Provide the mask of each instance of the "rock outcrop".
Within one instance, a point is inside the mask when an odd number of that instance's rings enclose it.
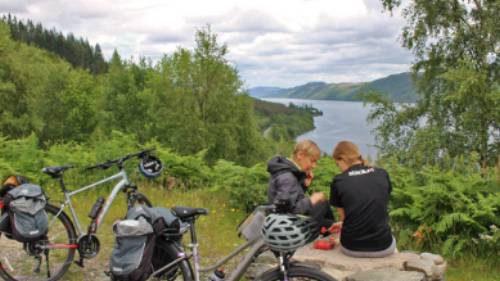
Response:
[[[429,253],[402,252],[396,253],[384,258],[355,258],[344,255],[340,250],[338,246],[331,250],[320,250],[314,249],[312,243],[300,249],[296,253],[293,258],[298,261],[318,266],[325,272],[340,281],[420,281],[443,281],[445,275],[447,264],[441,256]]]

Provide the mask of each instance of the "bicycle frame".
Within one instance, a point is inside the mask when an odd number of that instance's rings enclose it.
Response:
[[[97,188],[99,186],[103,184],[117,179],[121,179],[114,187],[111,192],[109,196],[105,201],[104,205],[96,220],[96,230],[100,226],[110,207],[113,202],[118,194],[122,189],[130,184],[128,177],[124,169],[120,169],[120,172],[114,175],[91,184],[80,188],[76,190],[69,192],[64,188],[64,184],[62,184],[65,200],[61,205],[58,212],[54,218],[52,222],[50,222],[49,227],[68,205],[71,215],[73,221],[76,225],[77,236],[80,237],[84,232],[82,229],[81,224],[75,211],[72,203],[71,198],[76,195],[91,189]],[[60,182],[62,183],[62,177]]]

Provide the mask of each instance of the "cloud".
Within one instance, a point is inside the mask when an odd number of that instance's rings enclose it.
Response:
[[[167,53],[171,53],[179,47],[193,48],[195,31],[207,25],[218,35],[219,43],[226,43],[229,49],[228,60],[237,67],[247,86],[293,86],[311,81],[339,82],[362,81],[379,78],[392,73],[407,71],[412,58],[411,54],[400,46],[398,39],[403,23],[400,16],[382,12],[382,7],[379,0],[262,0],[244,1],[222,0],[201,1],[191,0],[150,0],[146,1],[124,0],[118,2],[109,0],[20,0],[14,1],[0,0],[0,13],[13,13],[19,18],[41,22],[47,28],[53,27],[66,33],[72,32],[75,36],[87,38],[91,44],[99,43],[105,56],[109,58],[115,48],[125,58],[146,56],[157,60]]]
[[[10,14],[8,13],[15,14],[22,13],[27,11],[28,5],[30,1],[26,0],[13,1],[11,0],[0,0],[0,13],[3,14]]]
[[[143,43],[150,43],[154,44],[163,43],[168,43],[185,42],[191,39],[192,39],[192,35],[181,32],[177,32],[169,30],[165,30],[163,31],[158,31],[155,33],[147,35],[146,39]]]
[[[285,32],[289,31],[287,27],[269,14],[264,11],[255,9],[247,10],[243,10],[235,9],[226,14],[223,20],[213,26],[222,32],[252,33],[262,34],[278,32]]]

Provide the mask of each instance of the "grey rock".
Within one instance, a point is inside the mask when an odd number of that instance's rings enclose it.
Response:
[[[435,266],[433,261],[431,260],[418,258],[414,258],[414,259],[407,260],[404,264],[404,269],[408,271],[416,271],[424,273],[427,277],[431,277],[433,274],[434,268]]]
[[[426,259],[431,260],[435,263],[433,264],[439,265],[444,263],[444,260],[442,256],[435,254],[424,252],[425,253],[421,253],[420,256],[422,259]]]
[[[424,274],[420,272],[400,271],[393,269],[378,269],[374,270],[370,270],[357,273],[351,275],[346,277],[345,281],[426,281],[426,278]]]

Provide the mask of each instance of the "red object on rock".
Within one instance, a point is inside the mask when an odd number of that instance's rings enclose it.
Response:
[[[329,240],[318,240],[314,242],[313,246],[315,249],[322,250],[330,250],[334,248],[335,244],[335,239],[332,237],[331,236]]]
[[[4,208],[4,204],[3,200],[0,200],[0,209],[3,209]]]

